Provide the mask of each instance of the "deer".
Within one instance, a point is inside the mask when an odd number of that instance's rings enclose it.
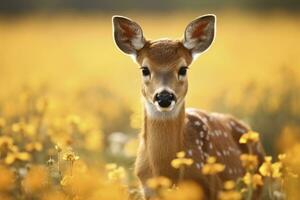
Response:
[[[209,194],[210,187],[206,176],[200,172],[208,156],[214,156],[218,161],[226,166],[224,171],[216,175],[218,182],[213,189],[216,192],[222,188],[222,184],[227,180],[234,180],[246,174],[239,157],[243,153],[249,153],[248,145],[239,143],[239,138],[251,129],[248,125],[231,115],[205,111],[200,109],[185,108],[185,99],[188,89],[188,82],[187,73],[190,66],[197,57],[207,51],[215,39],[216,31],[216,15],[208,14],[195,19],[188,24],[184,31],[183,39],[173,40],[169,39],[147,40],[144,36],[140,25],[127,17],[117,16],[112,16],[114,42],[120,51],[131,56],[138,65],[141,71],[141,93],[144,111],[143,122],[140,138],[140,143],[135,164],[135,172],[141,184],[145,199],[152,199],[153,191],[147,187],[147,180],[154,177],[164,176],[170,179],[174,184],[178,183],[179,172],[171,166],[171,162],[176,156],[177,152],[184,151],[188,157],[192,158],[194,162],[185,173],[183,179],[194,181],[202,187],[207,199],[216,199]],[[263,162],[264,150],[260,142],[253,144],[252,153],[258,156],[259,162]]]

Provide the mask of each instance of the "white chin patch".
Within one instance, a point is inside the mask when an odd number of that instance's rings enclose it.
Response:
[[[184,102],[178,102],[176,105],[175,101],[172,101],[171,105],[169,107],[165,108],[160,107],[158,104],[158,102],[153,103],[148,101],[145,98],[144,101],[146,111],[147,115],[147,116],[153,119],[168,119],[177,117],[182,106],[182,103]]]
[[[163,112],[168,112],[172,111],[175,105],[175,101],[172,101],[170,106],[165,108],[160,106],[157,101],[155,101],[155,105],[158,111]]]

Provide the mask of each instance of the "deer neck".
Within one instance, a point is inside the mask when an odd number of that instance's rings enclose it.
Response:
[[[148,158],[149,159],[149,163],[152,169],[153,175],[157,176],[162,175],[170,177],[174,175],[174,170],[171,166],[171,161],[176,157],[176,153],[183,150],[184,123],[185,117],[185,107],[183,102],[177,115],[170,118],[159,117],[155,118],[149,115],[149,114],[145,108],[144,123],[144,140]]]

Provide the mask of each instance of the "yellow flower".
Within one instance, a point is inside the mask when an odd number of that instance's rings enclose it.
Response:
[[[19,152],[18,148],[16,147],[18,146],[12,146],[12,151],[8,153],[5,159],[5,163],[9,165],[14,163],[14,162],[18,160],[22,161],[26,161],[30,160],[31,157],[29,153],[25,152]]]
[[[284,162],[286,160],[287,156],[286,154],[279,154],[278,157],[279,161]]]
[[[256,155],[246,154],[242,154],[240,157],[241,162],[242,160],[242,165],[248,170],[252,170],[256,169],[256,168],[258,164],[258,159]]]
[[[260,166],[259,171],[263,176],[271,177],[276,178],[278,178],[282,176],[281,170],[282,168],[282,164],[283,163],[279,162],[272,163],[272,157],[268,156],[269,157],[265,157],[265,162]]]
[[[59,145],[55,145],[55,148],[58,153],[59,153],[63,150],[62,149]]]
[[[255,188],[258,186],[259,186],[263,185],[262,176],[258,174],[252,174],[248,172],[247,172],[243,178],[243,181],[246,185],[251,186]]]
[[[162,176],[157,176],[159,177],[156,177],[148,179],[146,183],[149,188],[156,189],[165,188],[169,188],[172,184],[171,180],[166,177]]]
[[[185,182],[180,182],[176,188],[174,189],[170,189],[162,191],[164,192],[163,195],[162,194],[164,200],[198,200],[203,199],[203,191],[201,187],[195,183],[194,182],[190,182],[184,181]]]
[[[208,175],[213,175],[223,171],[225,169],[225,165],[221,164],[216,162],[216,158],[214,157],[208,157],[207,162],[203,167],[202,169],[202,173]]]
[[[239,138],[239,143],[243,144],[251,142],[258,142],[259,140],[259,133],[252,131],[250,131],[242,135],[240,139]]]
[[[120,167],[114,168],[116,169],[111,170],[108,172],[108,176],[109,180],[115,181],[124,179],[126,176],[126,172],[124,168],[119,166]]]
[[[79,155],[78,157],[73,151],[70,150],[63,155],[63,160],[64,160],[68,161],[73,162],[79,159]]]
[[[242,195],[237,191],[229,190],[231,191],[223,191],[219,192],[218,199],[221,200],[238,200],[242,199]]]
[[[290,164],[288,160],[291,158],[287,159],[287,155],[285,154],[279,154],[278,157],[279,161],[282,165],[281,170],[283,174],[284,177],[286,175],[294,178],[298,178],[298,174],[294,173],[292,169],[290,168]]]
[[[235,188],[235,182],[231,180],[227,181],[224,183],[224,189],[229,190],[231,190]]]
[[[30,152],[35,151],[41,151],[43,149],[43,145],[39,142],[34,142],[26,144],[25,149],[25,150]]]
[[[0,139],[0,151],[7,151],[11,149],[13,145],[13,139],[11,137],[5,136],[1,136]]]
[[[114,180],[112,181],[120,180],[124,179],[126,176],[126,172],[124,168],[120,166],[116,166],[118,165],[114,163],[109,163],[105,165],[106,169],[107,171],[108,169],[108,176],[109,180]]]
[[[31,136],[35,134],[36,132],[36,127],[32,124],[26,124],[25,122],[21,121],[22,122],[14,123],[12,126],[12,131],[17,133],[22,132],[20,133],[25,133]]]
[[[61,185],[63,186],[67,186],[71,184],[73,177],[74,176],[67,175],[66,174],[60,182]]]
[[[186,165],[189,166],[193,164],[193,160],[190,158],[185,158],[185,152],[181,151],[182,152],[178,152],[176,155],[177,158],[173,160],[172,161],[171,163],[172,167],[177,168],[177,169],[181,167]]]

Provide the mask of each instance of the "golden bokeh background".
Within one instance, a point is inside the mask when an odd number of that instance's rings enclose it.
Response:
[[[15,175],[7,175],[6,179],[0,178],[0,185],[6,185],[15,179],[13,186],[0,190],[1,199],[94,199],[123,199],[124,188],[118,185],[103,183],[103,173],[106,163],[116,163],[125,167],[109,166],[108,170],[110,179],[123,179],[127,172],[126,185],[136,188],[136,180],[132,175],[132,167],[136,150],[141,117],[140,84],[140,71],[135,63],[117,49],[113,42],[111,20],[112,14],[124,15],[133,19],[140,24],[147,39],[170,38],[181,38],[186,25],[194,18],[207,12],[186,11],[150,12],[127,11],[96,14],[92,13],[86,14],[66,13],[55,15],[40,13],[15,17],[0,17],[0,171],[5,173],[12,170]],[[187,106],[200,108],[216,112],[223,112],[235,115],[250,124],[254,130],[259,132],[268,154],[273,155],[275,161],[277,153],[286,153],[291,156],[297,155],[300,149],[300,45],[300,16],[293,12],[278,10],[267,12],[244,11],[237,9],[218,9],[214,12],[217,16],[217,37],[211,48],[193,63],[189,72],[189,92],[187,98]],[[50,175],[63,189],[63,193],[54,186],[40,184]],[[288,182],[288,194],[296,194],[299,180]],[[55,165],[56,169],[50,172],[48,163]],[[298,166],[300,162],[297,158],[291,166]],[[80,192],[74,194],[74,189],[81,188]],[[295,167],[296,172],[300,172],[299,167]]]

